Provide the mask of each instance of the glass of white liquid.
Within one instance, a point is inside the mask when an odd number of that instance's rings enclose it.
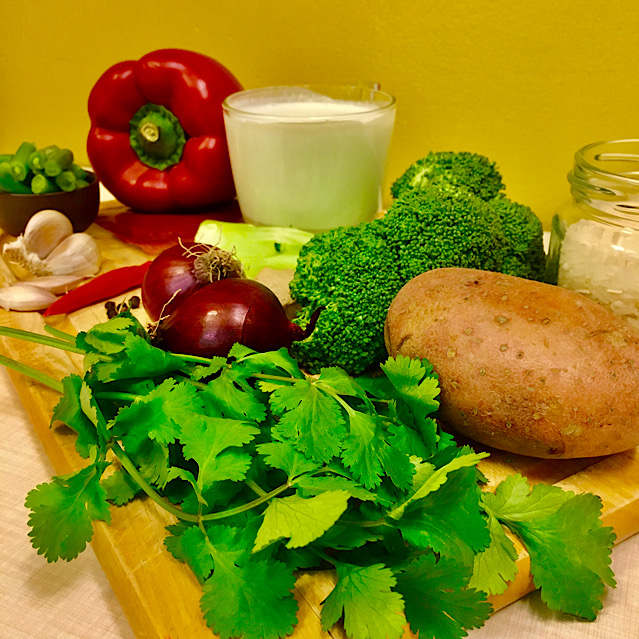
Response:
[[[362,86],[286,86],[246,90],[227,97],[223,109],[231,163],[240,207],[244,220],[252,224],[291,227],[317,232],[340,226],[354,225],[372,219],[381,208],[381,192],[388,150],[395,119],[395,99],[388,93]]]

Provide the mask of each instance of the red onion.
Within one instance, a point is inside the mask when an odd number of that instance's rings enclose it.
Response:
[[[229,252],[210,245],[192,242],[182,242],[165,250],[156,257],[148,268],[141,287],[141,301],[151,321],[156,322],[162,317],[166,317],[191,294],[214,281],[229,278],[243,277],[242,265],[236,257]]]
[[[289,320],[280,301],[269,288],[254,280],[234,278],[214,282],[198,290],[182,301],[170,316],[159,323],[156,336],[160,347],[173,352],[207,357],[226,356],[233,344],[240,343],[257,351],[264,352],[290,346],[292,342],[306,338],[313,330],[316,317],[312,318],[305,330]]]

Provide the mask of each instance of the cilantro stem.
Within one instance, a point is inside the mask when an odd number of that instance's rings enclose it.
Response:
[[[46,374],[32,367],[2,355],[0,355],[0,365],[10,368],[33,379],[58,392],[63,394],[63,386],[61,382]]]
[[[131,393],[120,391],[104,391],[95,393],[96,399],[102,399],[120,401],[134,401],[141,396],[135,393]]]
[[[287,481],[283,484],[253,501],[229,510],[208,514],[201,517],[201,521],[206,521],[220,519],[233,516],[247,511],[270,500],[291,487],[291,483]]]
[[[318,557],[335,568],[337,567],[338,563],[333,557],[315,547],[309,547],[308,549],[311,551]]]
[[[178,353],[173,353],[174,356],[179,358],[185,361],[191,362],[208,365],[211,365],[211,359],[205,357]]]
[[[268,374],[252,373],[249,377],[261,380],[278,381],[292,383],[300,381],[306,379],[306,378],[280,376]]]
[[[369,527],[390,526],[388,525],[384,518],[381,518],[377,520],[366,520],[362,521],[350,520],[339,519],[337,523],[349,526],[354,526],[366,528]]]
[[[191,522],[197,522],[202,518],[197,515],[188,513],[177,507],[157,493],[142,476],[134,464],[116,440],[112,440],[111,445],[113,451],[115,455],[125,469],[148,497],[149,497],[162,508],[172,514],[177,518]]]
[[[257,495],[262,496],[266,495],[266,492],[253,480],[245,480],[245,484],[254,491]]]
[[[48,324],[44,324],[44,330],[49,333],[53,336],[73,344],[75,344],[76,338],[72,335],[67,333]]]
[[[55,337],[35,333],[28,331],[7,327],[5,326],[0,326],[0,336],[15,338],[45,345],[71,352],[84,355],[85,351],[79,348],[66,339],[62,339]]]
[[[179,519],[197,523],[225,518],[240,514],[266,502],[291,487],[290,483],[286,482],[268,493],[264,493],[255,500],[229,510],[221,511],[204,515],[187,513],[158,494],[141,475],[136,467],[117,441],[112,440],[112,450],[122,465],[144,492],[161,507]]]

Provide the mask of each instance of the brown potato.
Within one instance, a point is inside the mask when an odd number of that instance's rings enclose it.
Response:
[[[568,458],[598,456],[623,451],[639,444],[639,331],[602,306],[580,294],[562,288],[497,273],[461,268],[442,268],[415,277],[402,288],[391,305],[386,320],[385,337],[388,354],[428,359],[439,375],[441,390],[440,416],[443,422],[467,437],[496,448],[520,454],[546,458]]]

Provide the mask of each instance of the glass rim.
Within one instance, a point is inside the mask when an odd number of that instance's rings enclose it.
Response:
[[[222,107],[225,114],[246,116],[244,117],[266,121],[275,120],[281,123],[290,122],[299,123],[316,122],[328,120],[344,120],[357,119],[364,115],[368,115],[389,110],[395,107],[396,101],[394,96],[378,88],[364,84],[300,84],[276,85],[242,90],[229,95],[222,103]],[[337,90],[367,91],[371,96],[381,96],[386,99],[377,104],[372,100],[336,98],[345,101],[362,103],[371,105],[371,107],[354,113],[338,113],[327,115],[310,115],[306,116],[294,115],[270,114],[255,111],[232,104],[237,99],[256,97],[278,91],[284,91],[292,89],[309,89],[327,97],[331,96],[322,91]]]

